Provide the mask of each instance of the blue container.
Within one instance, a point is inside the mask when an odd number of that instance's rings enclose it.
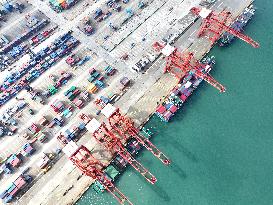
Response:
[[[104,88],[104,83],[98,80],[96,80],[95,83],[96,86],[97,84],[100,88]]]
[[[12,195],[8,195],[4,200],[5,203],[8,203],[12,201],[13,197]]]
[[[84,123],[80,123],[78,127],[81,131],[85,129],[85,124]]]
[[[71,140],[74,140],[76,137],[77,136],[73,133],[71,133],[70,136],[69,136]]]
[[[5,191],[0,194],[0,198],[3,199],[8,196],[8,193],[6,189]]]
[[[65,129],[64,136],[67,137],[71,134],[71,131],[67,129],[66,131]]]
[[[100,99],[106,104],[108,104],[110,101],[110,99],[106,97],[102,96],[100,96]]]
[[[12,12],[13,10],[13,6],[11,4],[7,3],[6,2],[3,6],[4,10],[9,11],[7,12]]]
[[[8,193],[10,193],[16,188],[15,184],[12,183],[7,190]]]
[[[168,110],[170,109],[170,107],[174,104],[170,103],[168,103],[163,106]]]

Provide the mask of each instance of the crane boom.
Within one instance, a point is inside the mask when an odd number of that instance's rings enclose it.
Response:
[[[211,76],[209,74],[201,72],[200,68],[203,68],[207,65],[201,63],[194,58],[194,54],[190,52],[186,53],[180,53],[177,48],[172,47],[172,49],[170,45],[164,45],[156,41],[153,45],[156,51],[161,51],[161,52],[166,54],[166,61],[167,61],[166,65],[165,70],[173,74],[177,77],[181,79],[184,75],[179,74],[182,72],[184,74],[191,71],[195,73],[196,76],[204,80],[217,89],[221,92],[225,92],[226,88],[222,85]],[[177,67],[180,71],[180,73],[179,73],[175,70]]]
[[[203,36],[207,30],[213,33],[214,33],[214,37],[210,38],[213,44],[220,38],[221,34],[225,31],[235,36],[249,44],[255,48],[257,48],[261,45],[258,43],[248,36],[247,36],[236,30],[227,25],[227,22],[231,21],[231,17],[230,19],[231,13],[229,12],[223,11],[219,13],[217,13],[214,11],[205,8],[201,8],[193,7],[191,10],[192,13],[196,15],[200,16],[204,19],[198,33],[198,37]]]

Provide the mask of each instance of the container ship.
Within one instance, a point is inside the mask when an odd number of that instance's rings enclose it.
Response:
[[[250,7],[245,8],[245,9],[242,14],[238,16],[236,20],[230,27],[236,30],[237,31],[241,32],[243,29],[252,18],[254,15],[256,10],[253,5],[248,6]],[[226,46],[230,44],[234,39],[234,36],[231,34],[227,32],[224,32],[222,36],[219,40],[218,42],[219,46]]]
[[[171,92],[157,108],[155,113],[162,121],[167,122],[169,121],[182,106],[187,100],[188,98],[203,80],[203,79],[199,78],[194,74],[194,70],[188,72],[185,76],[180,82]],[[211,57],[207,57],[201,60],[201,63],[206,64],[208,65],[199,69],[204,73],[209,73],[215,63],[215,58],[216,57],[212,56]]]

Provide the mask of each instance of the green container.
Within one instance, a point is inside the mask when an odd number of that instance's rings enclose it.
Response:
[[[119,174],[120,174],[118,170],[116,169],[111,165],[109,165],[104,171],[107,175],[108,173],[108,177],[109,175],[112,179],[114,181]]]

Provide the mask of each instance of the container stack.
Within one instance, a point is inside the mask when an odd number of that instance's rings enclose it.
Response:
[[[51,106],[56,113],[59,113],[63,111],[65,107],[63,103],[61,101],[55,100],[51,105]]]
[[[10,165],[9,163],[5,163],[1,165],[0,169],[0,173],[4,172],[6,174],[10,174],[14,171],[13,170]]]
[[[114,166],[110,165],[103,171],[111,178],[111,180],[115,181],[116,179],[120,173],[119,172]]]
[[[35,150],[31,145],[30,143],[27,143],[23,145],[22,148],[21,154],[24,156],[28,156],[32,155],[35,151]]]
[[[93,68],[89,70],[89,73],[90,75],[88,79],[89,82],[92,83],[97,79],[100,77],[100,73],[99,72],[94,69],[96,68]]]
[[[117,154],[115,158],[113,159],[111,163],[115,168],[121,172],[122,171],[125,169],[128,163],[127,161],[118,154]]]
[[[80,122],[82,123],[79,123],[78,127],[80,132],[82,132],[86,131],[86,127],[84,122]]]
[[[39,52],[32,54],[31,58],[28,62],[24,64],[17,70],[11,73],[4,81],[0,86],[0,106],[7,102],[7,101],[13,97],[20,91],[41,75],[58,61],[66,55],[79,44],[79,41],[72,36],[71,32],[67,32],[56,39],[53,43],[46,47],[40,50]]]
[[[60,116],[56,116],[53,120],[54,124],[56,124],[60,127],[62,127],[64,123],[64,121],[62,117]]]
[[[18,177],[14,182],[15,186],[19,189],[25,186],[27,182],[25,180],[22,176]]]
[[[43,28],[50,23],[48,19],[43,19],[36,24],[30,27],[22,34],[17,35],[16,39],[8,43],[2,48],[0,50],[1,53],[6,54],[11,50],[14,49],[16,50],[19,49],[19,46],[24,47],[23,41],[26,40],[34,34]]]
[[[115,74],[116,71],[117,70],[113,68],[109,65],[105,67],[104,70],[106,72],[107,76],[111,76]]]
[[[162,121],[168,122],[171,118],[177,111],[182,105],[182,102],[180,98],[176,95],[175,96],[173,92],[162,104],[157,107],[156,111],[156,115],[159,116]]]
[[[13,154],[8,158],[7,163],[8,163],[14,168],[19,166],[20,165],[22,161],[16,154]]]
[[[89,93],[93,94],[97,92],[98,88],[97,87],[94,83],[90,83],[87,89]]]
[[[30,46],[35,46],[39,44],[45,40],[52,35],[53,31],[58,27],[51,27],[53,28],[44,31],[40,33],[39,33],[30,39],[29,42],[32,45]]]
[[[77,3],[80,0],[49,0],[49,3],[52,9],[58,13],[68,9]]]
[[[64,134],[65,138],[69,141],[73,140],[76,136],[73,134],[75,133],[73,133],[68,129],[66,130],[65,130]]]
[[[98,78],[97,81],[96,79],[94,83],[97,87],[102,88],[106,87],[105,86],[103,81],[102,80],[102,79],[99,80]]]
[[[105,189],[105,188],[100,182],[96,180],[92,185],[92,188],[98,193],[102,193]]]
[[[5,191],[0,194],[0,198],[6,203],[7,203],[11,202],[18,193],[20,191],[25,188],[27,184],[31,181],[31,177],[30,176],[26,176],[20,175]]]

